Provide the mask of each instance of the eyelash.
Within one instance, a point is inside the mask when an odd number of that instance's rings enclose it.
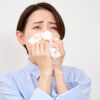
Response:
[[[31,29],[41,29],[41,27],[39,26],[35,26]],[[49,28],[57,31],[57,27],[51,27]]]
[[[38,26],[36,26],[31,29],[40,29],[42,27]]]
[[[51,27],[51,29],[57,30],[57,28],[55,27]]]

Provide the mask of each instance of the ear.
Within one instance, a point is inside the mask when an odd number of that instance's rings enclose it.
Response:
[[[25,37],[23,32],[17,31],[16,30],[16,34],[17,40],[21,43],[19,44],[24,45],[25,43]]]

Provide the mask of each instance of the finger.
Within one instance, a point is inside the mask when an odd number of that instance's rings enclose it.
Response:
[[[62,40],[58,39],[54,39],[56,38],[52,39],[52,41],[58,44],[63,45],[64,43]]]
[[[57,49],[57,51],[61,52],[60,49],[59,45],[58,44],[53,42],[52,45],[52,47]]]
[[[40,53],[44,55],[45,51],[44,53],[45,49],[45,40],[41,40],[40,43],[41,41],[40,46]]]
[[[35,44],[36,45],[35,48],[35,52],[36,56],[40,55],[40,41]]]
[[[64,52],[64,44],[63,46],[64,42],[61,40],[57,40],[59,39],[55,40],[57,39],[53,39],[53,43],[57,44],[58,46],[59,44],[59,52],[60,50],[61,54],[64,54],[65,50]]]
[[[48,55],[50,55],[49,46],[49,41],[46,40],[45,45],[45,53]]]

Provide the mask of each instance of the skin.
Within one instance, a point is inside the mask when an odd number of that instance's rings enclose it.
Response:
[[[51,32],[52,32],[54,37],[60,38],[59,34],[57,30],[57,27],[53,14],[47,10],[43,9],[41,9],[34,12],[29,16],[24,32],[24,35],[22,32],[18,31],[17,30],[16,35],[18,40],[21,44],[22,45],[26,44],[27,47],[29,52],[29,58],[33,63],[38,65],[40,69],[41,72],[39,80],[38,87],[40,88],[50,95],[51,91],[51,84],[52,80],[51,79],[52,75],[54,75],[56,82],[56,89],[58,94],[61,94],[69,90],[66,84],[65,83],[63,74],[62,69],[62,64],[64,57],[65,53],[63,43],[61,40],[52,40],[53,42],[52,47],[54,47],[59,51],[61,55],[60,57],[56,59],[55,64],[53,64],[53,61],[48,48],[49,46],[49,41],[45,40],[41,40],[38,42],[32,45],[28,42],[28,40],[33,34],[37,34],[39,32],[45,32],[43,31],[47,30]],[[42,18],[41,16],[42,14]]]

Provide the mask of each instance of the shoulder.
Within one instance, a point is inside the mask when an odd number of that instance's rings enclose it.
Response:
[[[0,77],[0,86],[4,85],[7,86],[5,85],[10,86],[11,84],[11,87],[15,87],[16,83],[17,80],[19,83],[20,79],[21,81],[24,75],[24,70],[22,69],[20,70],[19,70],[11,72],[5,74],[1,74]]]

